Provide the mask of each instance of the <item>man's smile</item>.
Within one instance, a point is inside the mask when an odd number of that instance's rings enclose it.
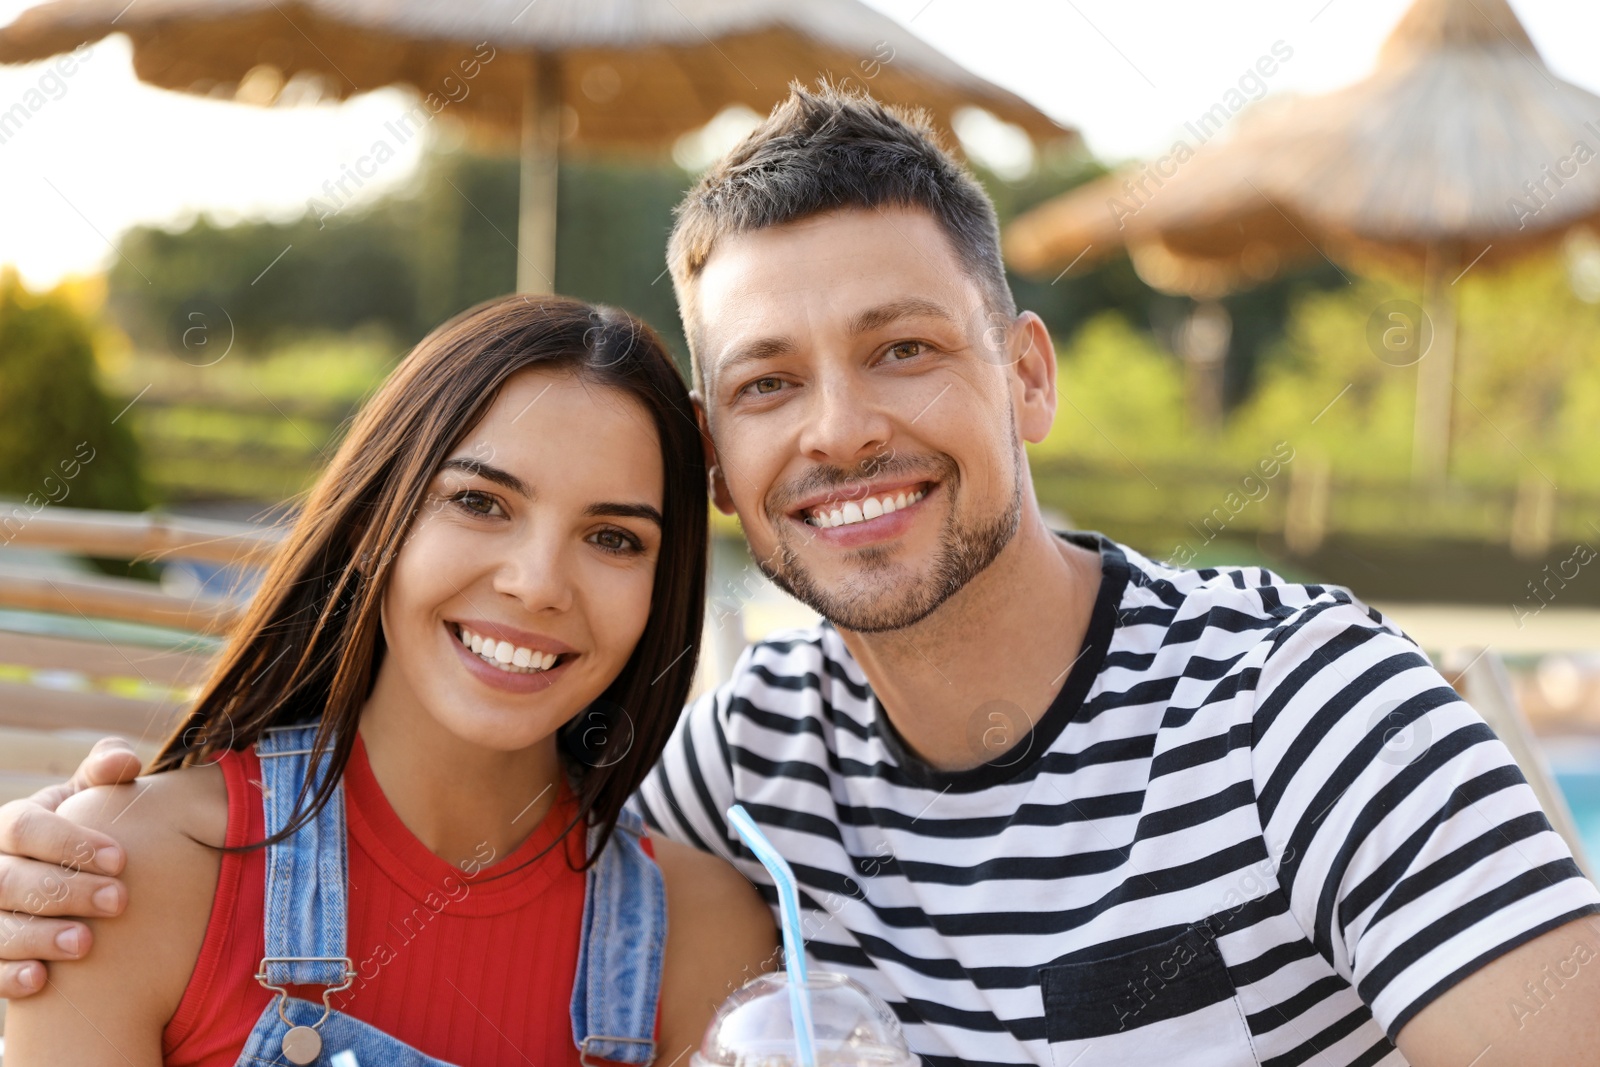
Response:
[[[793,510],[792,514],[808,525],[824,529],[867,522],[909,507],[921,500],[936,483],[926,480],[894,483],[884,482],[863,489],[857,488],[844,497],[836,493],[806,501]]]

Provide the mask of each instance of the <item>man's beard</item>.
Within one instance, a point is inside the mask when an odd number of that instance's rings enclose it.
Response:
[[[1011,499],[999,514],[967,523],[958,520],[955,504],[960,472],[948,457],[940,457],[938,472],[931,477],[948,494],[950,510],[940,532],[939,546],[930,575],[920,579],[904,574],[905,566],[890,564],[890,549],[874,545],[851,552],[854,565],[861,574],[882,576],[881,580],[839,594],[824,587],[799,561],[787,524],[780,519],[773,524],[778,531],[778,546],[771,558],[757,561],[763,573],[778,586],[840,628],[868,634],[902,629],[922,621],[985,569],[996,559],[1019,530],[1023,503],[1022,466],[1014,457]]]

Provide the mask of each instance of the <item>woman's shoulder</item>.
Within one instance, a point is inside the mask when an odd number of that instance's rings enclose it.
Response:
[[[228,823],[228,792],[222,767],[214,764],[179,769],[143,776],[127,784],[85,790],[64,801],[60,813],[117,839],[127,856],[122,877],[128,902],[121,916],[90,922],[94,945],[85,962],[103,969],[144,959],[154,993],[175,1010],[204,939],[220,871]]]
[[[120,916],[86,919],[91,939],[81,959],[50,963],[51,983],[45,992],[13,1006],[7,1029],[16,1028],[21,1062],[67,1064],[109,1062],[107,1043],[130,1062],[159,1062],[163,1028],[177,1008],[200,953],[217,884],[227,824],[227,789],[222,768],[211,766],[175,770],[139,778],[128,784],[79,791],[62,803],[59,813],[84,826],[99,830],[118,840],[126,856],[122,877],[127,903]],[[77,873],[69,866],[63,868],[63,882]]]
[[[745,926],[753,925],[764,932],[770,932],[772,927],[771,914],[755,886],[730,864],[719,857],[679,842],[652,834],[649,840],[668,892],[669,906]]]
[[[668,924],[661,1013],[661,1058],[670,1062],[685,1048],[697,1046],[718,1005],[741,984],[778,965],[777,936],[772,914],[754,885],[725,860],[687,845],[652,835],[651,844],[667,890]]]
[[[181,841],[194,845],[218,847],[225,843],[228,815],[228,795],[221,764],[208,764],[141,776],[129,783],[85,789],[64,800],[58,812],[79,825],[98,830],[117,838],[132,859],[137,849],[169,849]]]
[[[126,861],[121,879],[127,889],[127,906],[120,916],[91,924],[97,947],[90,959],[113,946],[156,938],[171,944],[192,944],[197,955],[217,883],[228,826],[228,791],[222,766],[214,764],[177,769],[143,776],[124,784],[86,789],[66,799],[58,811],[75,822],[114,837],[124,850]]]

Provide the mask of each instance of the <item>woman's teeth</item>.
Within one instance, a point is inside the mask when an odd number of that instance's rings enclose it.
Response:
[[[824,528],[830,528],[867,521],[909,506],[924,498],[926,490],[918,490],[908,493],[888,494],[881,497],[870,497],[858,502],[850,501],[836,507],[815,509],[806,518],[808,524]]]
[[[509,673],[534,673],[549,669],[560,659],[557,654],[546,653],[542,654],[530,649],[479,635],[458,624],[456,628],[458,640],[486,662]]]

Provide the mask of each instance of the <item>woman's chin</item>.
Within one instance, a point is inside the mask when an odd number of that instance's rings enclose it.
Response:
[[[490,751],[512,753],[530,748],[552,739],[563,723],[579,710],[541,706],[537,708],[499,708],[463,705],[458,694],[453,700],[447,695],[421,702],[438,730],[455,741]]]

